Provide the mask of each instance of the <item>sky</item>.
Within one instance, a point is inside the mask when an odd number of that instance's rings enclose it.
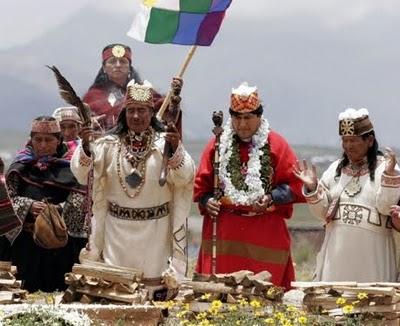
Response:
[[[187,91],[186,105],[197,109],[191,115],[196,122],[188,133],[193,132],[194,136],[207,138],[210,133],[210,115],[213,109],[226,107],[231,88],[245,80],[258,86],[271,126],[281,132],[292,143],[339,145],[336,120],[339,113],[348,107],[369,109],[381,143],[397,147],[397,122],[400,118],[399,101],[400,43],[398,39],[400,28],[400,0],[233,0],[221,29],[210,49],[201,49],[189,67],[185,87]],[[3,4],[0,13],[0,51],[7,52],[17,47],[26,46],[55,29],[64,25],[88,6],[117,17],[132,12],[132,18],[138,5],[138,0],[36,0],[2,0]],[[146,56],[146,51],[155,51],[155,47],[132,43],[139,55]],[[141,61],[141,68],[152,76],[151,64]],[[176,52],[175,56],[184,57],[184,50],[162,48]],[[206,126],[206,132],[200,127],[203,122]],[[205,108],[199,109],[201,100]]]

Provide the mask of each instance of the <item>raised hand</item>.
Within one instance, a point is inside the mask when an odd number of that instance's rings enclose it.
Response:
[[[307,190],[311,192],[315,190],[317,187],[318,180],[317,175],[316,168],[315,164],[311,164],[311,167],[309,167],[305,159],[302,162],[298,161],[293,165],[293,172],[295,176],[301,180],[307,189]]]
[[[384,155],[385,159],[386,159],[385,164],[385,171],[384,173],[389,176],[394,176],[395,174],[395,167],[397,163],[396,155],[395,155],[394,151],[389,148],[386,148],[386,151]]]

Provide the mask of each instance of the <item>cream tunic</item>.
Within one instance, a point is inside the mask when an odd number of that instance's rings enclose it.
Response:
[[[345,281],[368,282],[395,282],[397,278],[397,259],[393,232],[397,232],[392,228],[390,217],[388,216],[390,207],[398,202],[400,197],[400,176],[391,177],[383,174],[385,167],[384,157],[379,156],[378,165],[375,172],[375,181],[371,181],[368,168],[362,169],[358,182],[361,186],[361,192],[352,197],[342,190],[349,184],[350,180],[355,181],[358,176],[354,177],[348,167],[343,167],[341,177],[335,180],[335,171],[339,161],[333,162],[320,179],[316,193],[310,194],[305,194],[311,214],[323,220],[330,200],[340,195],[340,204],[339,209],[332,221],[326,224],[326,233],[322,247],[317,257],[316,270],[313,281]]]
[[[118,266],[133,268],[143,272],[145,278],[159,278],[167,267],[168,258],[172,256],[186,262],[187,258],[186,238],[187,224],[187,219],[191,205],[195,167],[193,160],[180,144],[174,156],[170,161],[174,160],[175,156],[182,155],[177,167],[169,169],[166,183],[162,188],[159,184],[159,179],[162,162],[162,150],[164,146],[164,139],[157,135],[152,151],[145,163],[145,173],[139,164],[139,170],[144,172],[144,183],[135,195],[136,190],[131,188],[125,181],[125,176],[131,173],[132,167],[123,156],[125,152],[124,147],[116,136],[106,136],[97,140],[94,144],[91,158],[86,157],[81,146],[75,153],[71,161],[71,169],[79,182],[86,183],[90,167],[94,165],[92,232],[90,236],[90,251],[86,252],[86,258],[99,261],[101,254],[106,263]],[[169,215],[160,218],[142,220],[128,219],[111,216],[108,206],[110,202],[121,207],[138,209],[156,207],[169,202]],[[121,145],[123,150],[118,150]]]

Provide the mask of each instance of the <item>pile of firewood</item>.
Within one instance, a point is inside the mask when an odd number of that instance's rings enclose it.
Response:
[[[282,302],[284,292],[283,288],[276,287],[270,282],[271,274],[266,271],[255,274],[252,271],[242,270],[237,272],[228,274],[213,274],[209,275],[199,274],[195,274],[191,281],[187,280],[183,281],[180,290],[180,294],[184,302],[189,302],[193,308],[200,308],[200,302],[204,301],[204,296],[207,295],[207,301],[220,300],[225,303],[236,303],[240,300],[245,299],[249,301],[256,300],[265,304],[272,304]]]
[[[65,275],[65,283],[69,285],[62,298],[62,303],[69,303],[78,301],[82,303],[96,303],[108,304],[106,303],[130,305],[138,304],[144,304],[148,299],[148,292],[140,281],[143,275],[136,270],[108,265],[104,263],[85,261],[84,264],[74,264],[72,272]]]
[[[14,275],[17,271],[16,266],[12,265],[11,262],[5,261],[0,261],[0,304],[10,304],[19,303],[26,299],[27,299],[28,291],[21,289],[21,281],[16,279]]]
[[[305,294],[303,302],[310,312],[324,312],[338,320],[342,319],[350,314],[368,314],[377,318],[399,322],[400,314],[400,283],[368,283],[346,282],[292,282],[292,286],[303,290]]]

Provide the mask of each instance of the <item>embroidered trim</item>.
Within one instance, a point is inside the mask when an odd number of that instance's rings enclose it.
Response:
[[[383,187],[387,187],[396,188],[400,187],[400,175],[393,176],[389,176],[383,173],[381,177],[381,184]]]
[[[92,161],[91,157],[88,157],[85,153],[82,146],[80,144],[80,153],[79,157],[78,162],[80,166],[87,167],[91,165]]]
[[[308,204],[315,204],[319,202],[323,199],[323,189],[321,184],[319,182],[317,188],[314,192],[311,193],[307,193],[305,187],[303,186],[302,192]]]
[[[185,153],[183,145],[181,141],[180,140],[177,148],[174,154],[168,161],[168,165],[170,168],[175,170],[180,168],[183,164],[184,163],[184,159]]]
[[[122,207],[110,202],[109,205],[109,211],[110,215],[120,219],[133,220],[147,220],[158,219],[167,216],[169,213],[169,201],[159,206],[146,208],[134,208]]]

